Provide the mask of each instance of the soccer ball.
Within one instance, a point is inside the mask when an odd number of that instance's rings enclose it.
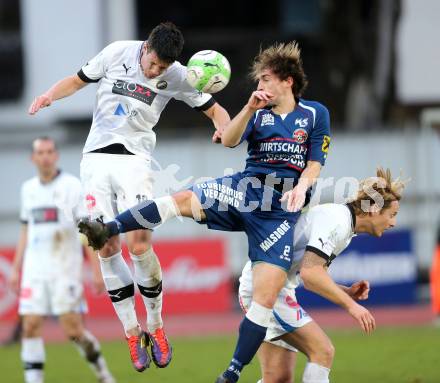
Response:
[[[190,86],[202,92],[209,93],[215,93],[220,91],[225,88],[229,81],[231,73],[230,65],[227,59],[219,52],[212,50],[204,50],[198,52],[191,57],[187,64],[187,74],[186,79]]]

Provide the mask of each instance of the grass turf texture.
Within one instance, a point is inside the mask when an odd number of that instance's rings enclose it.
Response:
[[[366,336],[355,330],[345,331],[332,331],[328,332],[336,348],[336,355],[330,381],[340,383],[369,383],[373,382],[392,383],[440,383],[440,328],[427,327],[413,328],[384,328],[377,330],[372,336]],[[164,369],[159,369],[153,366],[142,373],[135,372],[131,366],[125,342],[104,342],[102,348],[111,369],[119,383],[153,382],[168,383],[204,383],[214,382],[215,378],[227,365],[235,345],[235,336],[223,336],[221,337],[187,338],[172,338],[175,354],[170,366]],[[67,343],[46,345],[46,383],[82,382],[95,382],[93,375],[72,345]],[[0,348],[1,382],[10,383],[22,382],[22,371],[19,359],[19,346]],[[243,371],[240,383],[256,383],[259,377],[259,363],[255,360]],[[301,382],[301,375],[306,359],[299,353],[295,377],[295,382]]]

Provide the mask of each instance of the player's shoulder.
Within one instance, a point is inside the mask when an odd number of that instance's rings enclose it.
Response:
[[[22,184],[21,188],[22,192],[26,192],[28,190],[34,189],[35,187],[39,185],[39,180],[37,176],[35,176],[31,178],[24,181]]]
[[[326,227],[330,230],[335,230],[339,232],[347,232],[351,230],[351,213],[347,205],[334,203],[328,203],[311,207],[307,213],[308,217],[309,224],[313,226]]]
[[[303,108],[311,111],[314,115],[319,116],[317,115],[323,114],[327,115],[330,113],[325,105],[317,101],[312,100],[308,100],[301,98],[299,101],[298,105]]]
[[[340,217],[340,216],[344,217],[349,214],[349,210],[346,205],[342,204],[334,203],[324,203],[311,207],[306,214],[309,214],[314,217],[320,217],[318,216],[327,217]]]
[[[186,66],[182,64],[178,61],[176,60],[168,67],[164,77],[166,77],[168,81],[169,80],[179,82],[177,83],[182,83],[186,81]]]
[[[64,171],[60,171],[59,178],[59,180],[65,183],[77,185],[78,184],[80,184],[80,181],[78,177],[68,172]]]

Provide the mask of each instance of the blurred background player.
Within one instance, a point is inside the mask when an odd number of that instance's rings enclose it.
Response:
[[[110,236],[146,227],[151,229],[176,216],[190,217],[206,225],[211,229],[227,231],[243,231],[247,235],[249,247],[249,258],[257,264],[253,269],[254,287],[252,303],[240,326],[239,337],[233,358],[227,370],[218,378],[218,382],[237,382],[244,366],[249,364],[265,337],[276,299],[286,280],[292,261],[292,245],[293,229],[310,188],[318,177],[326,159],[330,141],[330,123],[328,111],[321,103],[300,99],[307,83],[296,41],[284,44],[276,44],[260,51],[253,64],[253,74],[259,85],[241,111],[226,127],[221,136],[223,146],[234,147],[246,140],[248,144],[248,156],[244,172],[194,185],[191,189],[143,203],[117,216],[115,221],[103,225],[98,222],[80,222],[80,229],[99,250]],[[280,235],[272,240],[276,233]]]
[[[212,141],[219,141],[219,132],[230,119],[228,113],[209,95],[194,90],[186,82],[186,67],[175,61],[181,54],[184,42],[181,32],[171,23],[162,23],[154,28],[146,41],[118,41],[107,46],[95,57],[87,62],[76,75],[70,76],[58,82],[42,95],[36,98],[29,109],[29,114],[34,114],[44,107],[50,106],[53,101],[71,95],[89,83],[99,82],[92,126],[83,151],[84,155],[81,164],[81,179],[90,215],[94,218],[101,217],[105,220],[111,220],[118,213],[144,200],[152,198],[152,186],[151,157],[156,139],[153,129],[157,123],[164,108],[171,98],[183,101],[189,106],[201,111],[213,121],[216,129]],[[117,314],[124,327],[134,368],[141,372],[150,365],[150,358],[145,347],[149,341],[139,325],[134,305],[134,281],[139,286],[147,311],[147,328],[150,336],[152,357],[158,367],[166,367],[171,360],[172,350],[163,330],[162,312],[162,274],[159,262],[151,244],[151,231],[140,230],[127,234],[127,244],[134,267],[133,277],[122,256],[119,236],[113,237],[99,253],[102,274],[107,290]]]
[[[26,383],[42,383],[44,379],[44,370],[45,354],[42,336],[42,328],[44,317],[50,315],[57,315],[62,328],[67,337],[74,342],[80,352],[89,363],[99,382],[106,383],[115,382],[100,351],[100,346],[97,340],[84,326],[81,315],[87,310],[83,294],[82,266],[83,262],[83,248],[76,230],[75,219],[79,213],[78,206],[80,202],[81,188],[80,182],[76,177],[58,170],[57,165],[59,155],[54,141],[48,137],[42,137],[35,140],[32,145],[32,160],[39,174],[23,184],[21,192],[21,215],[22,227],[10,278],[10,286],[19,293],[19,313],[22,317],[23,330],[21,355]],[[93,270],[94,282],[97,291],[105,291],[95,254],[87,247],[86,251]],[[22,276],[19,283],[20,269]]]
[[[360,232],[379,237],[387,230],[395,226],[404,183],[398,179],[393,181],[389,170],[377,169],[377,176],[362,181],[354,199],[345,205],[339,204],[325,204],[316,206],[301,215],[294,229],[293,262],[286,284],[279,294],[273,310],[273,317],[264,342],[258,352],[262,375],[262,382],[267,383],[292,382],[297,350],[303,352],[308,359],[303,376],[303,383],[328,383],[330,370],[334,356],[334,347],[331,341],[321,328],[303,309],[297,302],[295,290],[302,281],[306,289],[318,294],[345,309],[358,323],[367,334],[375,329],[375,320],[369,311],[354,301],[367,299],[369,292],[369,282],[364,280],[355,283],[349,287],[336,284],[326,270],[335,258],[348,247],[353,237]],[[243,310],[247,313],[252,299],[252,263],[248,262],[245,266],[240,279],[239,298]],[[368,203],[368,210],[362,210],[363,203]],[[370,189],[374,192],[366,194]]]

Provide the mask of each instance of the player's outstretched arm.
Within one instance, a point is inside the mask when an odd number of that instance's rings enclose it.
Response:
[[[342,307],[354,318],[355,318],[363,330],[368,334],[375,329],[375,322],[374,318],[368,310],[354,301],[348,294],[335,283],[327,272],[325,266],[326,260],[311,251],[306,251],[301,266],[300,275],[306,289],[318,294],[336,304]]]
[[[42,108],[47,107],[51,105],[53,101],[69,96],[73,94],[80,89],[84,87],[87,83],[81,80],[77,74],[69,76],[61,80],[56,83],[48,90],[43,94],[35,98],[29,108],[28,111],[29,114],[33,115],[38,112]]]
[[[216,130],[212,138],[213,143],[220,143],[222,134],[226,125],[231,121],[230,117],[228,113],[221,105],[217,103],[217,102],[204,112],[205,115],[211,119],[214,125]]]
[[[252,116],[257,110],[265,107],[273,96],[269,93],[264,91],[259,91],[257,90],[252,93],[247,103],[244,107],[227,125],[224,130],[222,134],[221,140],[223,145],[229,147],[233,147],[239,144],[241,138],[246,128],[247,124]]]

